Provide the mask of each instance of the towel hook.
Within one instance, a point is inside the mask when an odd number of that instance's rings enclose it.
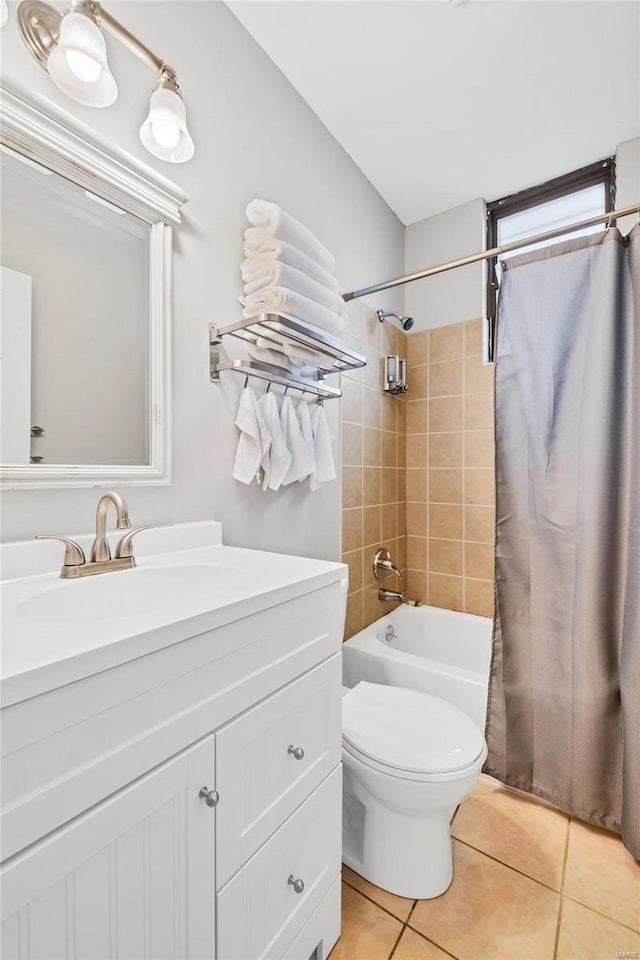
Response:
[[[248,386],[249,378],[248,374],[245,378],[244,388],[245,390]]]
[[[269,381],[266,389],[265,393],[269,393],[272,383],[272,381]]]

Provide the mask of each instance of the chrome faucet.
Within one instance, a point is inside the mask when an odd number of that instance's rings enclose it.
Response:
[[[61,578],[77,578],[136,567],[136,562],[132,552],[132,540],[137,533],[149,528],[145,525],[131,530],[127,507],[123,499],[116,492],[107,492],[99,501],[96,514],[96,535],[92,545],[89,563],[87,561],[84,552],[78,543],[70,538],[54,535],[38,535],[35,539],[50,540],[59,540],[65,544],[65,554],[60,574]],[[116,529],[128,529],[127,533],[121,537],[117,544],[114,558],[111,557],[111,551],[106,535],[106,521],[108,508],[110,503],[114,505],[116,512]]]
[[[402,580],[402,573],[392,559],[388,550],[384,549],[379,549],[374,557],[373,564],[373,571],[376,579],[381,580],[390,572],[396,575],[398,579]]]
[[[388,601],[399,602],[405,604],[407,601],[404,591],[402,592],[393,591],[381,588],[378,592],[378,599],[381,601]]]

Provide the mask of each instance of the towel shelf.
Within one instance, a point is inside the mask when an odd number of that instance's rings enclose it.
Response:
[[[329,335],[308,326],[298,319],[277,313],[268,313],[222,326],[210,325],[210,377],[213,382],[218,382],[222,371],[231,370],[313,394],[322,399],[340,398],[342,391],[323,383],[324,378],[329,374],[358,368],[366,365],[366,358]],[[283,343],[304,347],[311,350],[324,361],[319,364],[308,365],[317,370],[317,377],[302,376],[297,368],[292,370],[256,360],[235,360],[228,366],[220,366],[219,348],[224,336],[231,336],[254,344],[260,338],[273,342],[275,347],[281,349]]]

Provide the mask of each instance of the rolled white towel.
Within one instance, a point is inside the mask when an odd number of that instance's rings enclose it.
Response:
[[[278,311],[297,319],[304,323],[310,324],[338,339],[342,337],[344,330],[344,321],[340,316],[318,303],[296,292],[283,287],[265,287],[246,297],[243,314],[247,320],[261,313]]]
[[[260,347],[256,345],[250,345],[248,349],[249,354],[253,359],[280,367],[284,369],[289,369],[291,365],[288,357],[282,352],[273,349]]]
[[[261,276],[266,269],[270,269],[272,263],[277,260],[287,264],[299,270],[336,293],[340,293],[340,284],[331,272],[327,271],[314,260],[297,248],[276,238],[268,238],[258,249],[250,248],[245,249],[246,260],[242,264],[242,274],[244,282],[249,282]]]
[[[288,360],[296,367],[326,367],[329,361],[327,357],[317,353],[311,349],[304,346],[289,342],[284,345],[284,349]]]
[[[246,217],[253,226],[245,232],[245,241],[250,248],[257,249],[268,238],[275,237],[297,247],[331,273],[335,272],[335,258],[309,229],[283,210],[279,205],[269,201],[254,199],[246,207]]]
[[[342,297],[299,270],[281,262],[274,261],[269,269],[265,271],[261,277],[246,282],[244,289],[245,295],[249,296],[266,286],[281,286],[301,294],[321,304],[336,314],[340,314],[344,304]]]

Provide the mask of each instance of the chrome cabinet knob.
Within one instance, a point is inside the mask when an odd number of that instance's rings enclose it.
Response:
[[[207,806],[214,807],[219,803],[219,794],[215,789],[211,790],[206,786],[203,786],[200,790],[198,796],[206,802]]]
[[[304,890],[304,883],[302,879],[295,879],[292,874],[288,878],[288,884],[293,886],[293,888],[296,894],[301,894]]]
[[[300,760],[304,758],[304,751],[302,747],[294,747],[293,745],[289,745],[288,750],[288,754],[291,754],[296,760]]]

